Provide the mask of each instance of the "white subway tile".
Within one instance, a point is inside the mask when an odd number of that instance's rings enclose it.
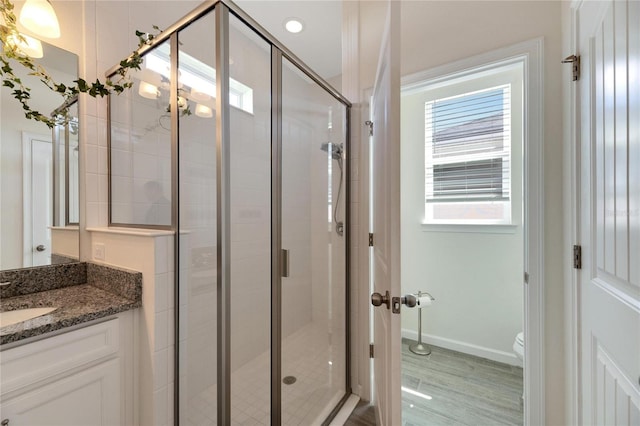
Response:
[[[86,158],[85,167],[85,171],[88,173],[99,173],[98,162],[98,147],[94,145],[84,145],[85,155],[85,160]]]
[[[167,380],[168,376],[168,351],[166,347],[165,349],[158,351],[154,353],[154,362],[153,366],[154,382],[154,388],[156,391],[166,386],[168,382]]]
[[[168,344],[169,327],[168,320],[168,312],[166,311],[155,313],[155,322],[154,326],[155,330],[155,342],[154,347],[156,351],[162,350],[167,348]]]
[[[85,183],[86,193],[86,199],[85,197],[86,202],[99,202],[99,192],[98,175],[93,173],[88,173],[84,176],[86,177]]]
[[[168,237],[164,236],[155,238],[155,267],[156,273],[166,273],[168,270]]]
[[[156,275],[155,284],[155,311],[156,313],[168,310],[168,273],[161,273]]]
[[[168,390],[167,386],[165,386],[155,391],[153,400],[154,406],[154,426],[168,426],[168,414],[169,414],[167,405],[168,397]]]

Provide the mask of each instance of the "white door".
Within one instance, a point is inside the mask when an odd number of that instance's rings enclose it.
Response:
[[[582,75],[579,81],[580,153],[580,204],[579,237],[583,252],[582,268],[579,272],[579,282],[581,322],[581,425],[640,425],[640,1],[622,1],[582,2],[576,11],[578,51],[582,61]]]
[[[400,71],[400,38],[399,34],[400,2],[390,1],[388,5],[386,28],[383,39],[372,100],[371,111],[373,126],[373,137],[372,152],[373,164],[371,176],[372,184],[372,229],[374,237],[373,252],[373,262],[374,266],[373,281],[374,292],[383,297],[388,294],[389,299],[400,296]],[[401,335],[400,314],[392,314],[391,301],[374,308],[374,396],[378,419],[382,425],[394,426],[401,424]]]
[[[51,234],[50,229],[52,225],[53,209],[53,187],[52,180],[53,176],[52,147],[51,139],[44,136],[23,133],[24,150],[23,173],[24,185],[23,183],[24,233],[23,243],[24,247],[24,267],[32,266],[47,265],[51,263]]]

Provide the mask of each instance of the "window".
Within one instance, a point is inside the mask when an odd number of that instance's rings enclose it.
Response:
[[[512,95],[514,88],[512,72],[501,71],[490,73],[485,71],[474,77],[450,81],[431,91],[427,90],[424,105],[425,189],[425,224],[512,224],[512,146],[515,133],[518,144],[522,137],[513,128],[514,116],[521,115],[521,96],[516,96],[517,102],[513,102]],[[520,92],[521,83],[515,85]],[[522,119],[515,119],[518,126]]]

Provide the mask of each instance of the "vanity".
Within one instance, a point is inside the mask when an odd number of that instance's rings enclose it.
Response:
[[[135,272],[89,263],[74,263],[0,272],[0,328],[0,387],[1,421],[9,421],[5,425],[134,425],[134,398],[136,387],[134,355],[135,350],[136,310],[142,303],[142,274]]]

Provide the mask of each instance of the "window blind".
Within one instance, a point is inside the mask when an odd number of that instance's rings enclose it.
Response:
[[[425,102],[425,178],[427,202],[461,202],[509,200],[510,194],[510,167],[511,105],[510,86],[507,85],[448,98]]]

